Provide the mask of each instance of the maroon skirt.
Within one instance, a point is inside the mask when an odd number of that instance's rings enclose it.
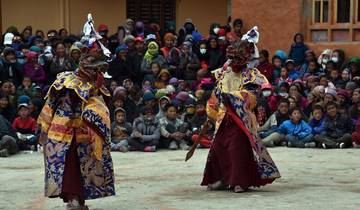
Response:
[[[221,180],[226,186],[240,186],[244,189],[250,187],[258,187],[272,182],[274,179],[261,179],[257,170],[257,164],[254,159],[253,151],[249,139],[243,130],[232,117],[239,117],[232,114],[226,114],[216,134],[212,147],[211,147],[205,169],[203,180],[201,184],[207,186]]]
[[[83,181],[81,174],[77,148],[77,144],[75,139],[73,139],[69,149],[66,154],[65,163],[62,186],[62,191],[61,196],[65,202],[66,202],[77,197],[80,201],[80,202],[84,200],[84,196]]]

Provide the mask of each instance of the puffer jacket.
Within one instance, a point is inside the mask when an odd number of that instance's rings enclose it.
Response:
[[[302,139],[311,134],[312,134],[312,128],[303,120],[300,121],[299,124],[294,124],[291,120],[287,120],[283,122],[278,129],[279,132],[286,135],[292,135],[296,136],[300,139]]]
[[[155,120],[155,117],[152,121],[148,122],[145,121],[143,116],[140,116],[134,120],[133,127],[133,131],[131,135],[132,138],[134,138],[134,132],[136,131],[140,132],[143,136],[143,138],[141,141],[141,142],[145,142],[158,141],[160,138],[160,126],[158,122],[158,121]]]
[[[324,124],[325,129],[323,133],[324,134],[329,137],[334,138],[339,138],[343,136],[343,135],[347,133],[351,133],[352,127],[351,119],[344,115],[337,114],[337,116],[333,119],[329,117],[326,117],[324,121],[325,121]]]

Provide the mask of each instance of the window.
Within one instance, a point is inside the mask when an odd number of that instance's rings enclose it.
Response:
[[[310,11],[312,11],[312,16],[308,18],[307,22],[309,23],[308,29],[308,33],[306,33],[306,40],[314,42],[347,42],[360,41],[360,0],[310,0],[306,8],[306,11],[312,7]]]
[[[346,23],[350,22],[351,4],[351,0],[337,0],[337,6],[336,4],[337,10],[337,23]]]
[[[327,0],[314,0],[313,3],[313,22],[316,23],[326,23],[328,22],[329,10],[329,1]]]
[[[159,23],[162,30],[175,25],[175,0],[126,0],[127,9],[126,7],[127,18],[130,18],[136,21],[138,20],[142,21],[146,24],[148,24],[150,20],[155,21]]]

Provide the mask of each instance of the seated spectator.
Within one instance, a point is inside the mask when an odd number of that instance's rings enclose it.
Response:
[[[280,145],[284,140],[284,136],[278,132],[277,131],[279,126],[285,121],[289,119],[289,101],[286,99],[281,99],[278,104],[276,112],[272,114],[269,118],[265,123],[265,124],[257,129],[262,142],[265,146],[270,147],[277,145]]]
[[[346,87],[346,85],[349,81],[350,83],[351,78],[350,77],[350,70],[348,69],[344,69],[341,74],[341,78],[338,80],[337,85],[337,86],[335,87],[345,89]]]
[[[150,64],[151,73],[145,74],[144,79],[144,81],[150,81],[151,83],[155,83],[157,79],[160,72],[160,64],[156,62],[154,62]]]
[[[151,152],[155,152],[159,144],[160,136],[160,127],[159,122],[155,120],[155,116],[152,108],[150,107],[143,107],[142,111],[142,115],[134,120],[133,125],[131,137],[129,140],[130,149],[133,150],[138,151]]]
[[[276,55],[274,55],[272,59],[273,68],[274,68],[272,79],[270,80],[272,84],[274,84],[276,80],[276,79],[280,77],[280,73],[282,65],[282,61],[281,57],[280,57]]]
[[[125,79],[123,82],[123,87],[127,90],[125,91],[129,91],[134,84],[131,79]]]
[[[351,146],[351,130],[352,126],[351,121],[347,116],[338,113],[338,108],[336,102],[329,102],[326,106],[327,115],[324,121],[324,126],[325,128],[321,135],[315,135],[315,140],[324,148],[345,148]]]
[[[304,63],[305,53],[308,49],[308,48],[304,43],[304,37],[301,33],[297,33],[294,37],[294,42],[291,46],[288,58],[294,60],[295,67],[303,64]]]
[[[271,113],[275,112],[277,107],[277,103],[280,97],[275,95],[273,92],[273,88],[271,84],[269,83],[265,83],[261,85],[262,98],[261,96],[260,101],[263,102],[267,103]]]
[[[56,78],[57,74],[63,72],[68,71],[72,71],[76,69],[72,69],[71,63],[69,57],[67,56],[64,44],[61,42],[60,42],[55,45],[55,56],[52,61],[51,63],[50,70],[50,83],[52,83]]]
[[[126,113],[124,109],[120,107],[116,109],[114,113],[115,117],[114,116],[115,121],[112,124],[111,148],[112,151],[128,152],[129,148],[128,140],[132,132],[131,124],[127,122],[126,121]]]
[[[41,111],[44,104],[44,100],[38,98],[34,98],[30,100],[29,105],[30,113],[31,117],[34,117],[32,118],[37,119]]]
[[[316,60],[313,60],[309,61],[309,63],[305,73],[304,74],[304,78],[307,78],[311,76],[317,76],[324,75],[324,73],[322,69],[321,69],[319,64],[318,64]]]
[[[171,103],[171,102],[170,98],[166,96],[161,96],[163,97],[160,97],[158,104],[159,102],[159,111],[156,115],[156,117],[155,117],[157,121],[158,121],[165,116],[165,110],[164,110],[166,105]]]
[[[356,88],[358,89],[355,89],[352,95],[351,101],[352,99],[352,105],[349,109],[349,114],[351,118],[355,123],[352,124],[355,125],[357,121],[357,120],[360,116],[360,88]]]
[[[16,135],[11,126],[10,122],[6,119],[0,114],[0,157],[8,157],[8,156],[16,154],[19,150],[18,141],[18,139]]]
[[[225,58],[220,48],[218,38],[215,36],[213,35],[209,37],[207,43],[207,59],[206,63],[208,67],[208,70],[211,71],[216,69],[222,67],[225,61]]]
[[[265,123],[268,119],[270,115],[270,111],[268,105],[265,101],[260,101],[262,102],[258,102],[254,110],[256,118],[256,120],[259,126],[261,126],[265,124]]]
[[[349,100],[349,92],[344,89],[338,89],[337,94],[336,101],[339,107],[339,110],[338,110],[341,114],[345,114],[348,115],[348,110],[350,106],[349,103],[348,98]]]
[[[339,70],[337,69],[333,69],[330,71],[329,80],[329,81],[333,83],[336,88],[340,87],[339,86],[340,81],[341,79],[339,77]]]
[[[312,131],[313,136],[321,134],[324,130],[324,120],[323,107],[320,105],[315,105],[313,108],[312,114],[312,118],[310,122],[309,121],[309,126],[312,127],[313,130]]]
[[[0,114],[8,121],[12,123],[16,115],[16,111],[13,105],[10,103],[9,96],[6,95],[0,92]]]
[[[291,85],[293,80],[289,77],[289,72],[287,68],[286,67],[282,67],[280,71],[280,77],[276,79],[275,83],[278,84],[282,82],[285,82],[289,84],[290,85]]]
[[[302,113],[300,108],[295,108],[291,110],[290,115],[290,120],[287,120],[282,123],[278,129],[281,134],[285,135],[285,139],[288,147],[297,147],[302,148],[306,147],[307,148],[314,147],[317,145],[313,141],[312,129],[302,118]]]
[[[161,118],[159,122],[160,122],[161,130],[161,143],[162,147],[171,149],[172,150],[182,149],[185,150],[189,149],[189,146],[187,145],[187,141],[190,135],[190,131],[188,129],[188,125],[178,118],[178,114],[175,105],[171,104],[167,104],[165,107],[165,117]]]
[[[296,69],[296,66],[294,61],[290,59],[289,59],[287,60],[286,60],[285,64],[286,68],[288,71],[289,78],[293,81],[295,81],[295,80],[300,78],[304,75],[301,75],[301,72]]]
[[[336,90],[335,89],[331,89],[329,88],[325,91],[324,100],[323,100],[325,107],[328,103],[332,102],[336,102],[337,94]]]
[[[195,113],[191,121],[191,125],[192,137],[191,136],[192,142],[193,142],[197,141],[197,137],[198,138],[202,128],[207,120],[206,107],[206,103],[201,101],[196,102]],[[205,132],[204,136],[199,140],[200,146],[204,148],[210,148],[212,144],[212,139],[214,130],[213,129],[209,129],[209,130]]]
[[[78,47],[74,44],[73,44],[70,49],[69,52],[71,65],[74,70],[78,68],[79,66],[79,64],[80,58],[82,54],[80,48]]]
[[[149,74],[153,74],[153,72],[151,68],[151,64],[154,63],[158,63],[159,65],[159,72],[161,68],[165,68],[166,66],[165,60],[163,56],[159,54],[159,48],[158,44],[154,41],[150,41],[148,45],[147,50],[143,58],[141,66],[142,74],[146,75],[145,76]],[[157,77],[153,78],[156,79],[156,78]]]
[[[38,61],[38,53],[30,51],[27,55],[27,60],[24,66],[23,73],[24,71],[24,77],[28,77],[32,80],[31,81],[42,87],[45,85],[46,77],[45,72],[43,67]]]
[[[170,76],[171,78],[170,72],[166,69],[162,69],[158,75],[157,78],[157,80],[154,85],[156,89],[158,89],[167,88],[165,87],[169,84]]]
[[[305,53],[304,57],[304,61],[301,66],[299,70],[300,70],[301,74],[303,74],[303,75],[308,72],[309,72],[309,65],[311,61],[316,61],[316,56],[313,50],[307,50]]]
[[[273,77],[274,69],[273,64],[272,66],[269,62],[269,52],[266,50],[261,50],[259,53],[259,64],[255,67],[269,80],[267,81],[271,81],[272,77]]]
[[[358,119],[356,123],[355,131],[352,134],[352,144],[354,148],[360,148],[360,120]]]
[[[124,102],[124,108],[126,112],[127,121],[129,122],[133,122],[135,118],[139,117],[140,109],[140,107],[142,103],[142,99],[141,94],[142,94],[141,90],[139,86],[134,85],[129,91],[129,95]]]
[[[112,77],[112,78],[120,84],[122,84],[123,80],[127,78],[129,78],[129,74],[131,70],[129,68],[130,65],[128,60],[127,59],[128,49],[126,45],[125,44],[121,44],[123,45],[118,46],[115,51],[115,59],[114,59],[110,62],[108,72]]]
[[[21,149],[25,150],[30,149],[34,151],[37,149],[37,140],[35,136],[36,122],[36,120],[30,116],[30,111],[28,105],[29,104],[23,103],[18,105],[18,113],[19,117],[15,118],[14,122],[12,123],[12,127],[15,132],[16,132],[18,137],[20,141],[20,149]]]
[[[182,44],[180,58],[179,71],[181,72],[180,77],[181,78],[187,81],[192,81],[196,80],[197,71],[200,69],[200,62],[196,54],[194,52],[193,54],[192,45],[190,42],[185,42]]]
[[[301,89],[298,85],[296,85],[299,81],[301,86],[302,87],[302,81],[297,80],[297,81],[294,82],[293,85],[290,86],[289,92],[289,96],[290,96],[296,100],[296,102],[301,109],[305,109],[307,105],[307,100],[303,95],[305,94],[302,92],[302,88]]]
[[[31,79],[32,78],[24,76],[22,83],[20,86],[18,86],[16,93],[17,97],[21,96],[22,95],[28,95],[29,97],[33,97],[35,94],[35,88],[36,84],[32,83]]]
[[[5,47],[2,52],[3,56],[1,56],[0,61],[0,81],[3,82],[10,80],[17,86],[21,84],[23,75],[22,69],[20,65],[16,60],[16,53],[14,49],[10,47]]]

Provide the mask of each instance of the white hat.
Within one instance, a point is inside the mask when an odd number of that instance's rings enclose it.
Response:
[[[4,41],[3,44],[6,45],[11,45],[13,40],[14,35],[11,33],[6,33],[4,37]]]
[[[258,49],[256,45],[259,41],[259,35],[260,35],[258,31],[258,28],[259,27],[255,26],[245,34],[242,36],[241,40],[245,40],[249,42],[254,44],[255,51],[253,55],[253,58],[259,58],[259,53]]]

